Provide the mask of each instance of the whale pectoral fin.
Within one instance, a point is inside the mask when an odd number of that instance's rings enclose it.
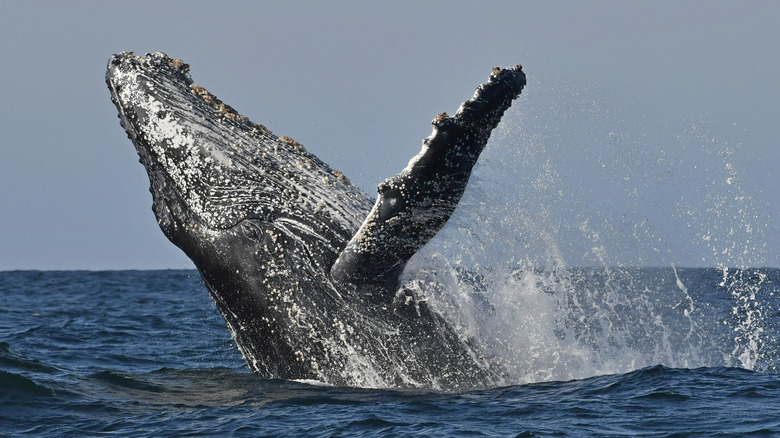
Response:
[[[433,119],[433,133],[423,141],[422,149],[399,174],[378,185],[378,198],[363,224],[341,253],[331,269],[331,274],[336,281],[388,290],[394,293],[400,275],[409,259],[441,229],[454,211],[467,185],[472,169],[495,127],[512,102],[521,92],[527,81],[520,65],[510,69],[494,69],[488,82],[478,87],[473,97],[462,104],[455,115],[451,117],[444,113]]]

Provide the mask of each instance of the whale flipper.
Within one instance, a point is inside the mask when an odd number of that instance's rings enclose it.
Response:
[[[399,174],[378,185],[378,198],[365,221],[339,256],[331,271],[334,278],[343,283],[366,285],[371,289],[381,288],[394,292],[398,278],[409,259],[441,229],[454,211],[466,187],[473,167],[502,116],[526,84],[526,78],[520,65],[508,70],[496,68],[487,83],[478,87],[473,97],[462,104],[455,115],[451,117],[444,113],[433,119],[433,133],[423,141],[422,149]]]

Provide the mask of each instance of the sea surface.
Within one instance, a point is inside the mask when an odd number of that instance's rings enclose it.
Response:
[[[570,295],[564,317],[556,327],[569,327],[569,332],[556,331],[555,349],[593,350],[586,357],[594,366],[578,368],[579,378],[559,379],[569,362],[531,361],[526,366],[550,367],[552,380],[525,368],[521,374],[526,381],[491,389],[458,393],[424,390],[331,387],[311,382],[268,380],[249,373],[225,325],[195,271],[0,271],[0,436],[301,436],[324,437],[353,436],[531,437],[568,436],[780,436],[780,384],[778,342],[780,335],[780,270],[669,269],[575,270],[565,290]],[[649,322],[638,316],[609,325],[633,301]],[[497,326],[491,339],[518,336],[518,332]],[[583,302],[601,290],[609,291],[605,298]],[[554,288],[537,292],[548,296],[563,293]],[[550,351],[543,353],[558,358],[572,352]],[[628,287],[614,287],[614,281],[623,281]],[[623,302],[615,294],[635,297]]]

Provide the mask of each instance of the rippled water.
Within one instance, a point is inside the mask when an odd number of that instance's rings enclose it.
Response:
[[[703,363],[686,368],[669,356],[654,364],[639,363],[635,369],[605,374],[596,373],[567,381],[547,381],[537,373],[526,373],[528,383],[465,393],[329,387],[308,383],[263,379],[248,372],[224,324],[194,271],[40,272],[0,272],[0,435],[71,436],[113,435],[126,436],[578,436],[690,436],[780,435],[780,377],[777,372],[779,270],[754,270],[741,285],[759,284],[753,291],[755,340],[745,335],[745,321],[733,309],[745,309],[723,281],[721,270],[704,270],[678,270],[694,304],[693,316],[696,342],[680,342],[668,351],[691,355]],[[614,340],[603,330],[578,339],[585,341],[604,336],[599,342],[579,346],[602,351]],[[604,276],[581,278],[578,293],[604,288]],[[608,353],[612,359],[641,340],[640,335]],[[653,311],[676,310],[656,296],[658,304],[650,307]],[[659,275],[651,270],[639,270],[632,281]],[[679,286],[657,290],[680,294]],[[670,326],[668,333],[673,340],[678,330]],[[558,341],[557,349],[575,345]],[[584,306],[582,317],[592,317]],[[654,336],[659,332],[636,331]],[[699,351],[684,351],[694,345]]]

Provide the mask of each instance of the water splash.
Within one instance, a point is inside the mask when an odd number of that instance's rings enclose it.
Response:
[[[765,261],[764,225],[766,221],[743,184],[739,168],[739,144],[720,139],[700,121],[681,130],[665,123],[665,130],[652,130],[627,121],[632,117],[603,99],[593,87],[576,87],[561,81],[529,87],[536,91],[508,113],[481,158],[458,210],[438,236],[410,262],[408,284],[457,326],[464,337],[477,339],[485,354],[516,383],[581,378],[604,373],[621,373],[656,364],[677,367],[738,366],[750,369],[774,368],[776,341],[766,339],[763,326],[772,307],[760,295],[770,289],[754,268]],[[685,269],[676,265],[718,268],[722,274],[719,282],[706,286],[714,271]],[[723,307],[707,304],[709,299],[731,300]],[[719,314],[719,309],[731,309],[730,315]]]

